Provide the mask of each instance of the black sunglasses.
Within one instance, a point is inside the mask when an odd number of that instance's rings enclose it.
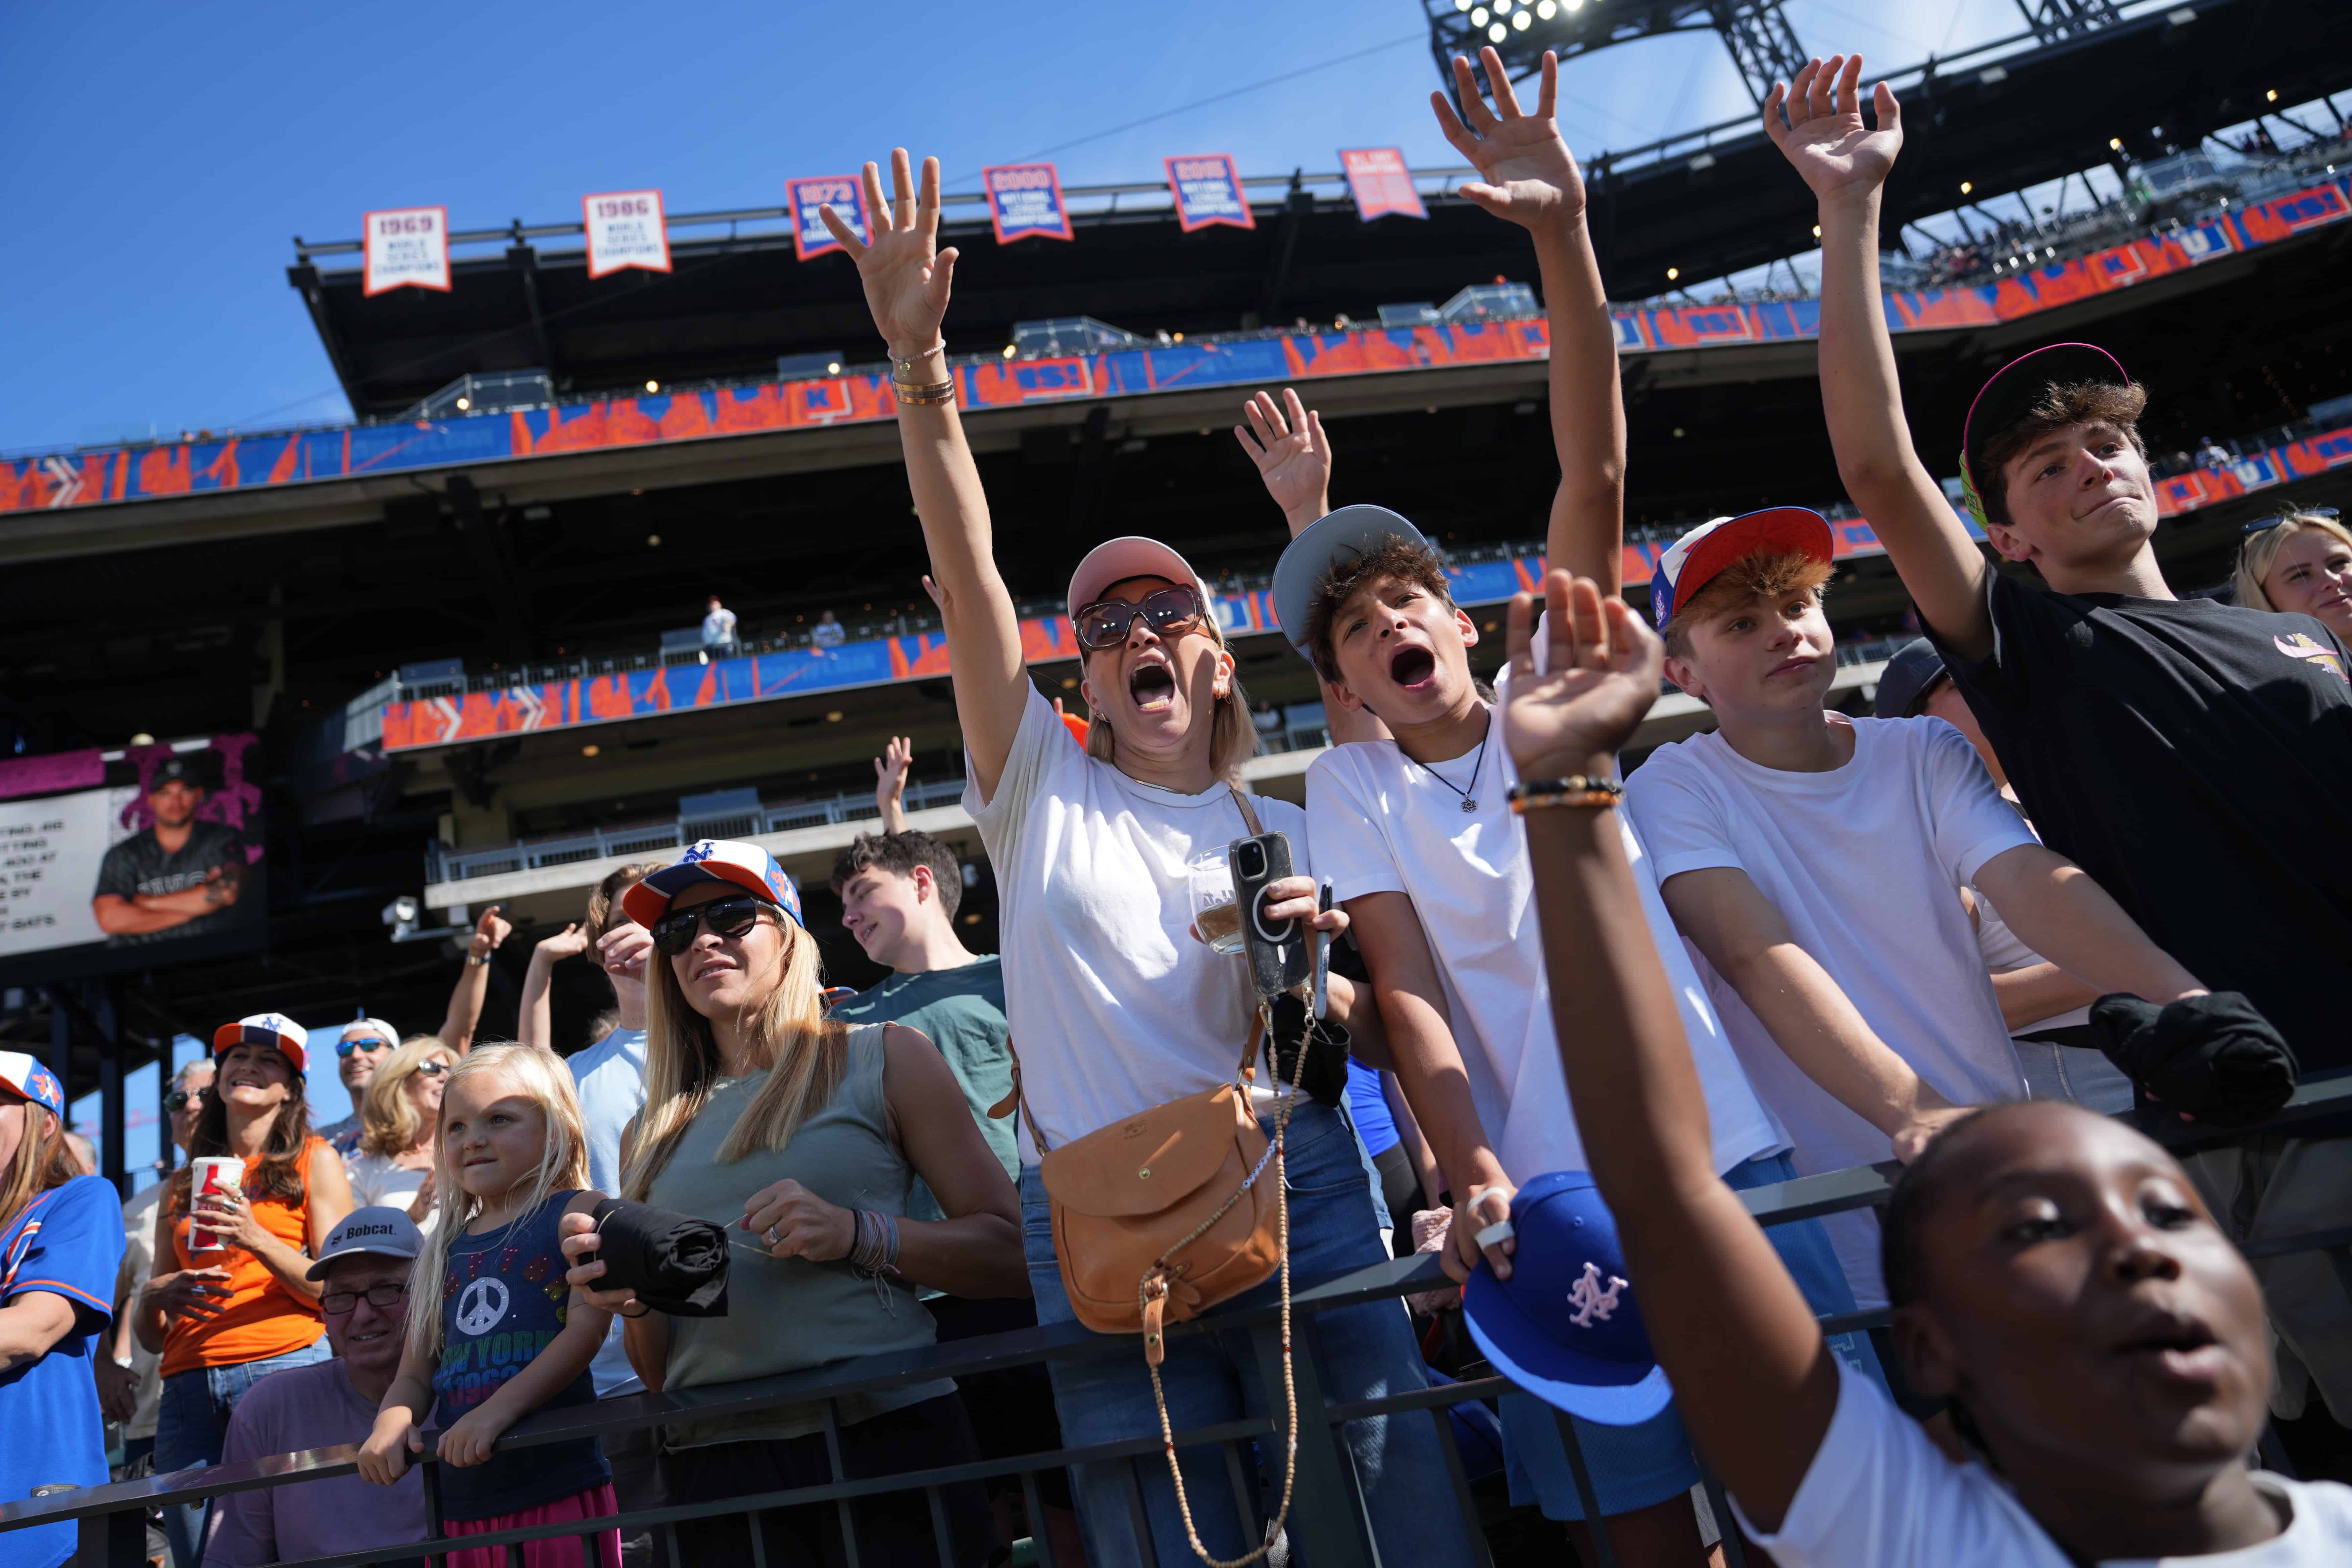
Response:
[[[362,1292],[347,1291],[329,1291],[320,1296],[320,1305],[326,1313],[342,1315],[353,1310],[362,1296],[372,1305],[381,1309],[390,1309],[404,1302],[408,1293],[408,1285],[401,1280],[376,1284]]]
[[[1081,608],[1073,623],[1075,635],[1082,647],[1097,651],[1122,645],[1138,616],[1144,618],[1155,633],[1162,636],[1189,630],[1203,618],[1201,596],[1190,586],[1176,585],[1153,592],[1139,601],[1105,600]]]
[[[707,921],[709,929],[719,937],[730,940],[741,937],[757,923],[761,910],[772,907],[768,901],[748,894],[714,900],[662,915],[649,927],[656,949],[666,956],[677,956],[690,946],[701,924]]]
[[[201,1101],[207,1091],[203,1089],[175,1089],[166,1095],[164,1102],[167,1110],[175,1114],[184,1110],[191,1103]]]
[[[2252,521],[2244,525],[2242,531],[2249,536],[2280,526],[2296,516],[2323,518],[2331,521],[2340,520],[2340,510],[2333,507],[2319,506],[2300,508],[2294,513],[2278,515]]]

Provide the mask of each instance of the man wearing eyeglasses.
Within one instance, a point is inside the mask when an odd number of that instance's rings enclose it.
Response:
[[[405,1334],[410,1271],[425,1243],[415,1225],[397,1208],[373,1206],[356,1209],[331,1230],[308,1278],[324,1282],[320,1305],[333,1359],[274,1373],[254,1384],[236,1406],[226,1438],[222,1464],[362,1441],[372,1428],[377,1409],[398,1370]],[[390,1488],[373,1486],[354,1476],[234,1493],[215,1500],[203,1568],[255,1568],[309,1557],[401,1547],[425,1538],[425,1514],[420,1468]]]

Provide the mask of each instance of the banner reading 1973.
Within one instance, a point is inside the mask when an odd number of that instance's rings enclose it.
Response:
[[[448,228],[445,206],[368,211],[364,216],[364,295],[371,296],[401,287],[413,286],[446,291],[451,288],[447,245]]]
[[[795,178],[788,181],[788,202],[792,212],[796,258],[803,260],[843,248],[824,224],[820,209],[830,204],[861,241],[870,242],[871,233],[860,178],[851,175]]]
[[[1412,181],[1412,174],[1401,150],[1393,148],[1342,149],[1339,154],[1353,200],[1363,221],[1391,215],[1425,219],[1428,212]]]
[[[1228,154],[1177,156],[1164,160],[1182,233],[1218,224],[1255,229],[1255,223],[1234,158]]]
[[[583,197],[589,273],[593,279],[629,268],[666,272],[672,271],[661,193],[657,189],[595,194]]]
[[[982,176],[997,242],[1002,245],[1030,237],[1073,240],[1075,236],[1054,163],[1043,163],[983,167]]]

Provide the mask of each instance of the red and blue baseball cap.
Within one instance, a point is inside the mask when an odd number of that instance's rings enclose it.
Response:
[[[1490,1265],[1482,1259],[1463,1291],[1465,1322],[1475,1342],[1498,1372],[1551,1405],[1601,1425],[1633,1426],[1656,1415],[1674,1397],[1643,1325],[1612,1215],[1586,1173],[1559,1172],[1538,1176],[1518,1190],[1510,1207],[1517,1242],[1509,1279],[1496,1279]]]
[[[732,882],[787,912],[796,924],[804,925],[800,897],[794,881],[762,847],[744,841],[702,840],[688,847],[677,861],[645,877],[622,895],[624,911],[638,924],[650,927],[664,914],[674,896],[702,880]]]
[[[26,1053],[15,1051],[0,1051],[0,1086],[13,1090],[31,1102],[44,1106],[63,1121],[67,1115],[64,1089],[55,1074],[37,1058]]]
[[[1778,507],[1711,521],[1684,534],[1661,555],[1651,583],[1651,611],[1655,626],[1664,628],[1711,579],[1735,561],[1760,552],[1804,554],[1826,564],[1833,559],[1833,539],[1828,521],[1817,512],[1800,507]]]
[[[280,1014],[266,1013],[248,1016],[217,1028],[213,1038],[213,1053],[215,1057],[236,1044],[248,1043],[268,1046],[279,1051],[297,1073],[307,1073],[307,1031]]]
[[[1982,498],[1982,486],[2000,480],[1984,460],[1991,440],[2018,422],[2052,386],[2102,383],[2127,386],[2131,380],[2114,354],[2095,345],[2080,342],[2051,344],[2011,361],[1988,380],[1972,402],[1963,426],[1961,472],[1964,500],[1979,530],[1989,523]]]

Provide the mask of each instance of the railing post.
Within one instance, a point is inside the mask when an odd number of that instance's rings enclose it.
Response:
[[[1290,1432],[1284,1397],[1284,1351],[1280,1323],[1262,1324],[1250,1331],[1267,1413],[1274,1427],[1266,1459],[1271,1479],[1279,1486],[1284,1444],[1296,1440],[1297,1469],[1292,1508],[1286,1527],[1294,1551],[1318,1568],[1370,1568],[1364,1542],[1352,1516],[1346,1480],[1340,1473],[1337,1447],[1345,1436],[1321,1418],[1327,1404],[1313,1351],[1312,1316],[1300,1314],[1290,1363],[1297,1398],[1299,1432]]]
[[[133,1507],[102,1514],[82,1517],[78,1522],[77,1546],[69,1568],[144,1568],[146,1562],[146,1510]]]

